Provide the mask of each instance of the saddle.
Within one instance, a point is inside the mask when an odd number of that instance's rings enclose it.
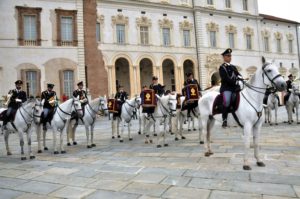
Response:
[[[185,101],[184,101],[181,108],[181,111],[190,110],[191,110],[195,109],[198,105],[198,101],[189,102]]]
[[[10,116],[8,116],[8,122],[13,122],[15,119],[16,114],[17,110],[14,111],[13,110]],[[1,113],[0,111],[0,121],[4,121],[5,120],[7,116],[6,117],[7,109],[4,110],[3,109]]]
[[[48,114],[47,118],[44,117],[44,113],[42,113],[41,118],[41,123],[48,122],[50,125],[53,118],[55,111],[56,113],[56,108],[54,109],[50,109]]]
[[[213,115],[220,114],[222,113],[223,107],[223,96],[224,95],[220,94],[215,98],[213,105],[213,110],[212,108]],[[236,94],[235,92],[235,97],[233,98],[232,96],[229,108],[229,113],[235,112],[238,109],[240,101],[240,94],[238,91]]]

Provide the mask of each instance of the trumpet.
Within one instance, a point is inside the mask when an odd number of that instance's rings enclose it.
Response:
[[[8,94],[6,98],[7,99],[5,103],[4,104],[5,106],[9,106],[7,105],[9,104],[11,100],[12,94]]]
[[[56,104],[56,96],[54,96],[50,98],[49,99],[48,101],[49,103],[53,108]]]

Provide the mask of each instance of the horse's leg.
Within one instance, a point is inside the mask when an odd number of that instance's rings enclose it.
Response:
[[[191,117],[187,117],[188,125],[188,131],[191,131],[190,125],[191,121]]]
[[[276,106],[275,104],[275,125],[278,125],[277,118],[278,106],[278,102]]]
[[[297,124],[299,124],[298,115],[298,107],[299,105],[297,101],[295,104],[295,106],[296,118]]]
[[[121,138],[120,133],[120,124],[121,122],[119,118],[116,118],[117,122],[117,137],[120,138]]]
[[[252,124],[248,123],[247,122],[244,126],[244,133],[243,137],[244,143],[244,162],[243,169],[246,170],[251,170],[251,166],[250,168],[248,160],[249,156],[250,142],[250,138],[252,131]]]
[[[41,129],[39,124],[36,124],[36,132],[37,136],[38,148],[38,153],[42,153],[41,146]]]
[[[124,126],[125,122],[124,122],[119,119],[117,119],[117,128],[118,138],[120,138],[120,140],[118,141],[123,142],[123,138]],[[120,137],[119,128],[121,122],[121,135]]]
[[[142,121],[140,113],[138,116],[138,120],[139,126],[138,134],[141,134],[142,130],[141,126],[142,128]],[[139,110],[138,109],[138,111],[139,111]]]
[[[180,135],[181,139],[186,139],[184,135],[183,137],[183,125],[185,117],[182,113],[181,116],[180,126],[181,124],[180,129]],[[188,124],[189,126],[189,123]]]
[[[268,107],[269,119],[269,124],[272,125],[272,111],[271,107]]]
[[[211,137],[212,129],[214,125],[215,121],[215,119],[209,119],[207,125],[207,144],[209,156],[210,155],[214,154],[213,153],[211,149]]]
[[[265,118],[265,123],[267,123],[267,107],[264,108]]]
[[[44,150],[48,150],[47,146],[46,145],[46,134],[47,130],[43,130],[43,144]]]
[[[4,135],[5,143],[6,147],[7,155],[12,155],[12,154],[9,147],[9,131],[8,130],[4,130]]]
[[[66,153],[65,149],[64,151],[63,138],[63,130],[61,130],[59,131],[60,137],[60,150],[62,154]]]
[[[26,157],[24,153],[24,141],[23,132],[22,131],[18,131],[20,141],[21,153],[21,160],[26,160]]]
[[[115,135],[116,128],[114,119],[112,117],[111,119],[112,133],[112,138],[113,140],[115,138],[114,134]]]
[[[156,130],[158,131],[157,140],[157,148],[160,148],[161,147],[160,143],[160,139],[162,136],[163,132],[159,130],[161,129],[159,128]],[[164,128],[163,130],[165,130]],[[165,125],[164,126],[165,128]]]
[[[130,133],[131,128],[130,130],[131,123],[128,123],[128,135],[129,141],[132,141],[133,140],[131,136],[131,131]]]
[[[73,145],[77,145],[77,143],[75,139],[75,133],[78,126],[79,125],[74,124],[74,125],[71,132],[71,138],[73,141]]]
[[[71,119],[67,122],[66,126],[67,138],[67,146],[71,146],[70,136],[71,137],[73,136],[71,134],[73,133],[71,132],[72,130],[72,126],[71,128],[72,124]]]
[[[85,127],[86,134],[87,144],[87,148],[92,148],[92,147],[89,142],[90,142],[89,135],[90,131],[89,133],[89,126],[88,125],[84,125]]]
[[[199,133],[199,140],[200,144],[204,144],[204,140],[203,136],[202,125],[201,117],[199,115],[198,118],[198,127],[199,131],[198,129]]]
[[[167,119],[165,119],[164,122],[164,130],[162,135],[163,137],[163,146],[166,147],[169,145],[166,143],[165,142],[166,137],[167,133],[167,128],[166,130],[167,124],[166,125]]]
[[[176,126],[175,137],[175,141],[178,141],[178,134],[180,134],[180,129],[181,119],[180,112],[178,112],[176,118]]]
[[[56,141],[57,138],[57,134],[56,136],[57,133],[56,130],[57,130],[56,126],[54,126],[52,127],[53,137],[53,146],[54,154],[58,154],[59,153],[57,149],[56,143],[57,139]]]
[[[28,150],[28,153],[30,157],[30,159],[34,159],[35,157],[32,152],[31,145],[31,139],[32,131],[30,130],[28,130],[27,135]]]
[[[259,149],[260,134],[261,130],[261,125],[257,126],[254,126],[253,129],[253,137],[254,153],[254,157],[256,158],[257,164],[260,167],[264,167],[265,165],[261,159],[260,160]]]
[[[95,122],[90,126],[91,138],[91,145],[92,147],[96,147],[96,144],[94,144],[94,132]]]
[[[206,144],[207,142],[205,149],[206,153],[205,151],[205,156],[208,157],[210,156],[209,150],[210,148],[210,146],[207,139],[208,139],[207,133],[209,125],[210,120],[208,119],[210,118],[202,118],[201,121],[202,122],[201,127],[202,134],[205,139],[206,139]]]

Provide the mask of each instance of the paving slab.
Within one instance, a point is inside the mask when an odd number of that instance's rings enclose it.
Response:
[[[135,199],[139,198],[140,195],[127,193],[121,192],[116,192],[103,190],[99,190],[95,192],[86,197],[86,199]]]
[[[95,189],[91,189],[76,187],[66,186],[68,187],[64,187],[48,195],[58,197],[64,198],[77,199],[78,199],[86,197],[96,191]]]
[[[164,198],[177,199],[181,198],[190,199],[208,199],[210,192],[210,190],[198,189],[193,188],[177,187],[172,187],[166,191],[163,195]]]
[[[42,182],[30,181],[32,182],[25,183],[21,185],[14,187],[15,191],[16,190],[33,193],[40,194],[42,194],[46,195],[58,189],[63,187],[63,185],[48,183]]]
[[[123,189],[122,191],[135,194],[146,194],[146,195],[159,197],[160,196],[166,191],[169,186],[167,185],[157,184],[143,183],[133,182]]]
[[[238,192],[225,191],[213,190],[209,198],[210,199],[262,199],[262,195],[256,194],[237,193]]]

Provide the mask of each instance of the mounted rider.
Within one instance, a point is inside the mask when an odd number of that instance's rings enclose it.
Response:
[[[284,104],[286,104],[287,100],[288,102],[289,97],[291,94],[292,84],[294,80],[294,76],[291,74],[287,77],[290,79],[286,81],[287,87],[286,93],[287,92],[285,96],[284,97]]]
[[[83,81],[81,81],[77,83],[77,87],[78,87],[77,89],[73,91],[73,97],[77,98],[79,95],[79,99],[81,104],[82,112],[83,112],[82,117],[84,116],[85,111],[85,107],[88,103],[88,101],[87,94],[85,90],[83,90]],[[75,126],[76,125],[78,125],[78,119],[79,119],[77,114],[76,113],[75,111],[73,114],[72,112],[72,119],[75,118],[76,120]]]
[[[241,77],[241,75],[238,71],[236,67],[230,63],[231,61],[231,57],[232,49],[228,48],[221,55],[223,56],[224,62],[219,68],[219,72],[221,80],[221,84],[220,93],[222,94],[223,98],[222,116],[223,122],[222,127],[225,128],[227,127],[227,120],[228,114],[230,107],[232,101],[235,101],[237,92],[241,91],[240,90],[240,87],[237,80]]]
[[[165,92],[164,88],[166,87],[158,83],[158,77],[154,76],[152,78],[152,84],[150,84],[149,88],[154,90],[156,95],[157,94],[160,96],[162,96]]]
[[[15,83],[16,89],[10,90],[7,97],[8,99],[6,103],[7,103],[8,107],[6,114],[3,121],[3,129],[6,130],[7,130],[7,126],[6,126],[8,122],[13,120],[18,108],[27,100],[26,93],[26,92],[22,90],[22,86],[23,82],[21,80],[17,80]]]
[[[123,86],[120,86],[119,89],[120,90],[116,93],[115,98],[120,104],[120,108],[122,104],[123,105],[128,98],[128,95],[126,91],[125,91]]]
[[[56,93],[53,89],[55,84],[49,83],[47,85],[47,90],[43,91],[41,95],[41,100],[46,100],[44,101],[43,112],[43,117],[42,121],[43,125],[43,130],[47,130],[47,122],[51,122],[53,115],[55,111],[55,109],[57,105],[57,98]]]

